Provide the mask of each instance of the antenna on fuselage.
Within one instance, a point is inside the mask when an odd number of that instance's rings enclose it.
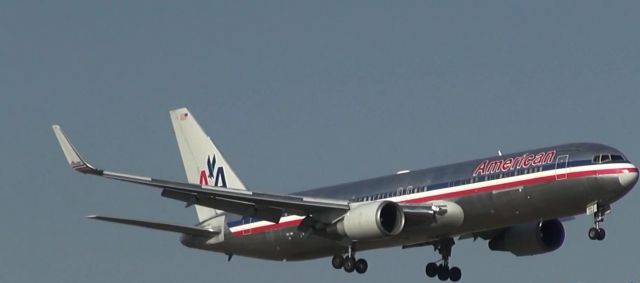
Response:
[[[501,151],[502,150],[498,150],[497,154],[498,152],[498,156],[502,156],[503,155]]]

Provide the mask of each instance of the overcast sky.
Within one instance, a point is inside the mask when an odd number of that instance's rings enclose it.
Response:
[[[0,163],[0,282],[364,282],[425,282],[424,265],[439,258],[430,247],[402,250],[396,248],[359,253],[370,262],[366,276],[334,271],[328,258],[303,262],[283,263],[236,257],[228,264],[224,255],[184,248],[174,234],[93,221],[83,216],[96,213],[185,224],[196,223],[194,209],[160,196],[157,190],[77,174],[68,168],[49,126],[59,122],[86,158],[105,169],[168,179],[186,180],[167,112],[177,107],[188,106],[251,190],[283,193],[377,176],[405,169],[417,169],[493,155],[499,149],[506,152],[576,141],[602,142],[622,150],[631,160],[640,161],[638,118],[640,107],[640,5],[638,1],[397,1],[202,1],[185,3],[181,1],[51,1],[47,3],[3,0],[0,6]],[[485,241],[458,241],[451,263],[462,268],[465,282],[640,282],[637,207],[640,195],[637,188],[616,204],[604,225],[608,231],[605,242],[589,241],[586,234],[592,219],[584,215],[566,224],[566,243],[557,252],[519,259],[508,253],[490,252]]]

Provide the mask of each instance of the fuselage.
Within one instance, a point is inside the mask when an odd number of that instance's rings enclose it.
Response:
[[[639,171],[620,151],[605,145],[589,143],[574,143],[536,149],[397,174],[300,192],[291,195],[347,200],[354,206],[374,201],[389,200],[396,202],[421,204],[437,201],[446,201],[454,203],[462,209],[465,218],[449,226],[435,226],[431,224],[414,225],[395,236],[374,240],[360,241],[356,243],[357,250],[363,250],[421,243],[441,238],[483,232],[519,224],[583,214],[588,205],[595,202],[608,205],[624,196],[636,183]],[[313,235],[308,235],[296,228],[305,217],[294,215],[284,216],[278,224],[248,217],[227,214],[224,241],[215,243],[208,243],[207,239],[183,235],[181,241],[185,246],[230,254],[274,260],[301,260],[330,256],[344,251],[345,245],[333,240]]]

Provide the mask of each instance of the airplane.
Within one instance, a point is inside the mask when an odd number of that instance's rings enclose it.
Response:
[[[368,270],[368,261],[355,255],[366,250],[394,247],[409,248],[431,246],[440,254],[440,260],[426,264],[425,272],[428,277],[456,282],[462,278],[461,268],[449,265],[455,240],[480,239],[488,241],[489,250],[509,252],[516,256],[530,256],[554,251],[563,244],[565,235],[562,221],[583,213],[593,217],[593,225],[587,233],[590,240],[603,240],[606,234],[602,224],[613,203],[629,192],[638,180],[638,169],[619,151],[609,146],[592,143],[572,143],[505,154],[442,166],[412,171],[405,170],[386,176],[288,194],[275,194],[248,190],[217,147],[186,107],[169,112],[188,182],[173,181],[113,172],[96,168],[84,160],[58,125],[51,126],[69,165],[78,172],[156,188],[162,192],[160,196],[184,202],[187,208],[194,205],[198,220],[196,226],[180,225],[106,216],[91,215],[87,218],[179,233],[181,243],[186,247],[222,253],[230,260],[235,255],[269,260],[294,261],[330,257],[333,268],[362,274]]]

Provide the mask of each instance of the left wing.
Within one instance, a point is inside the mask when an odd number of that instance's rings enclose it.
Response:
[[[187,234],[195,236],[199,236],[212,237],[217,235],[221,233],[220,229],[216,230],[212,229],[208,229],[197,227],[188,226],[171,224],[166,223],[154,222],[132,219],[111,217],[95,215],[91,215],[86,218],[99,220],[109,222],[116,223],[141,227],[158,230],[165,231]]]
[[[323,222],[331,222],[346,213],[350,208],[350,202],[342,200],[318,198],[289,195],[284,195],[254,192],[178,182],[112,172],[96,168],[84,160],[57,124],[52,127],[69,165],[76,171],[86,174],[95,175],[112,179],[144,185],[162,189],[162,196],[186,202],[187,206],[195,204],[222,210],[241,215],[254,217],[277,223],[284,214],[290,214],[304,216],[310,216]]]

